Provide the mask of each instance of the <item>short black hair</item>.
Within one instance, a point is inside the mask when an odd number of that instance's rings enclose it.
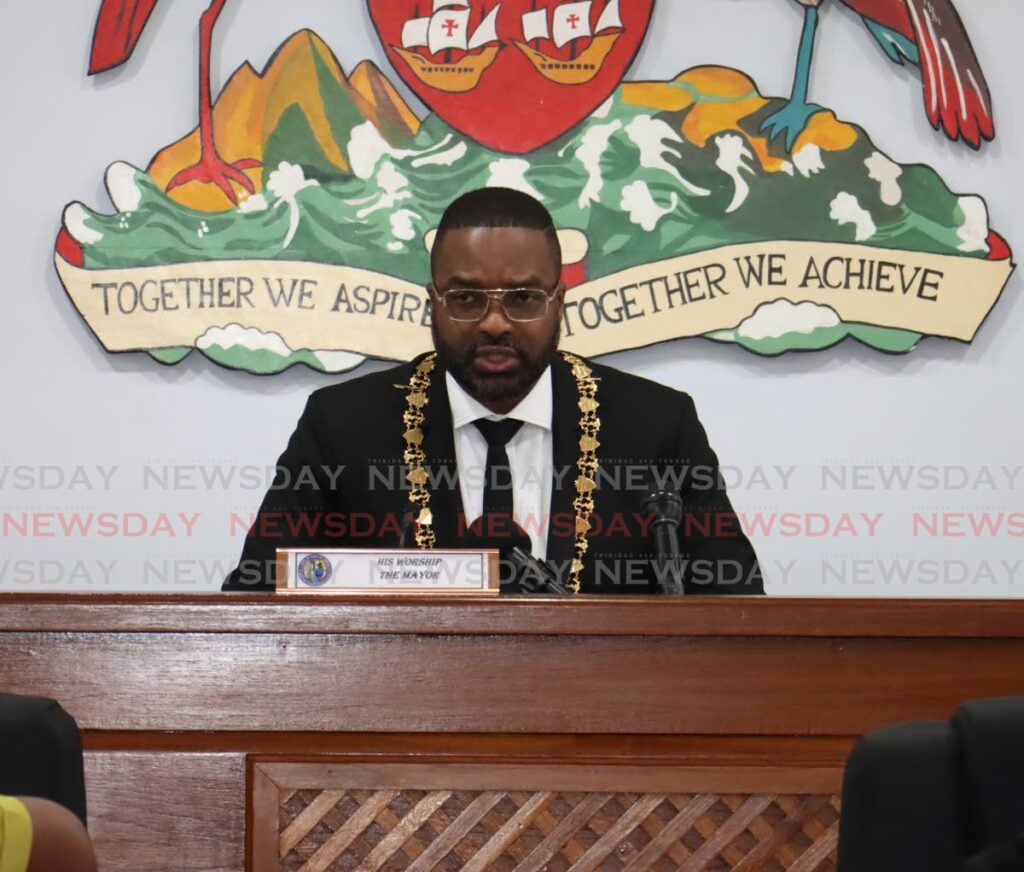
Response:
[[[433,273],[437,254],[444,236],[449,230],[469,228],[511,227],[538,230],[544,232],[550,244],[556,265],[556,272],[561,275],[562,253],[553,219],[547,208],[535,198],[518,190],[504,187],[486,187],[462,194],[447,207],[440,221],[431,251],[431,268]]]

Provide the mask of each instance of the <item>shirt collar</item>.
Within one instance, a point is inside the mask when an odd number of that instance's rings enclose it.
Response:
[[[495,413],[468,394],[450,373],[446,371],[446,382],[452,415],[453,425],[455,430],[468,425],[481,418],[496,420],[511,418],[549,430],[552,429],[553,402],[551,369],[549,365],[526,396],[509,413],[502,415]]]

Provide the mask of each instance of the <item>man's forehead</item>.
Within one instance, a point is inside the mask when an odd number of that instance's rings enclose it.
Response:
[[[466,227],[447,230],[435,240],[435,246],[441,246],[434,253],[433,264],[436,278],[457,272],[511,270],[548,274],[556,271],[556,262],[550,238],[544,230],[519,227]]]
[[[461,253],[473,253],[485,250],[535,250],[541,253],[546,252],[549,245],[547,233],[541,229],[513,226],[462,227],[449,229],[438,240],[442,246],[441,254],[446,254],[450,249]]]

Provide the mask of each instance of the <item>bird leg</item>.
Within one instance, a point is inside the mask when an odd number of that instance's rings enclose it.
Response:
[[[799,0],[805,7],[805,18],[798,53],[794,82],[790,99],[782,109],[766,118],[761,127],[770,141],[785,133],[787,151],[791,152],[796,141],[805,128],[811,116],[822,110],[821,106],[807,102],[812,58],[818,19],[818,6],[822,0]]]
[[[200,100],[200,157],[196,164],[180,171],[173,177],[167,186],[168,191],[192,181],[215,184],[234,205],[238,200],[232,182],[251,193],[255,190],[254,184],[243,171],[263,165],[259,160],[248,158],[231,163],[224,161],[217,150],[214,133],[211,79],[211,63],[213,30],[227,0],[213,0],[200,19],[200,68],[199,72]]]

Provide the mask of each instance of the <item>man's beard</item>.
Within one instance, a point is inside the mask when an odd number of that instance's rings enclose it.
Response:
[[[440,362],[469,394],[481,402],[492,401],[505,401],[525,397],[555,356],[560,338],[561,322],[557,320],[550,340],[535,356],[531,356],[512,337],[479,338],[461,354],[441,339],[433,321],[431,325],[433,343]],[[476,352],[484,346],[498,346],[510,348],[516,353],[521,365],[519,372],[507,374],[502,373],[483,375],[476,371],[473,362]]]

